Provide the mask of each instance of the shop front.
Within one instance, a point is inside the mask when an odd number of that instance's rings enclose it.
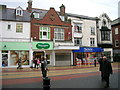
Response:
[[[46,42],[44,41],[34,41],[32,42],[31,53],[31,60],[33,60],[33,58],[37,58],[41,59],[44,55],[46,57],[48,62],[49,62],[49,66],[50,65],[52,64],[52,60],[51,62],[52,58],[53,44],[53,42],[51,41]]]
[[[80,47],[79,50],[73,50],[74,57],[72,58],[74,58],[73,63],[73,65],[89,65],[94,64],[94,60],[97,60],[95,59],[100,58],[102,51],[103,53],[103,48],[99,48],[85,47]],[[98,63],[98,62],[97,61],[97,63]]]
[[[1,62],[1,67],[17,67],[18,64],[17,64],[20,57],[22,58],[22,65],[25,66],[29,66],[29,43],[27,42],[2,42],[1,46],[3,47],[1,48],[0,52],[1,58],[0,56]]]

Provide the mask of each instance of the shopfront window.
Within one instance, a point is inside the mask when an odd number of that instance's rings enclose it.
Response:
[[[17,65],[18,61],[21,56],[22,59],[22,65],[29,65],[29,51],[10,51],[10,65]]]
[[[2,67],[4,67],[8,66],[8,51],[2,51]]]

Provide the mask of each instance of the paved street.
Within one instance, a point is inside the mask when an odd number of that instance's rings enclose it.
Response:
[[[48,75],[51,80],[51,88],[103,88],[104,84],[104,83],[101,82],[100,77],[99,67],[87,66],[82,67],[78,66],[68,66],[66,67],[52,67],[48,68],[51,70],[48,73]],[[39,70],[30,70],[26,69],[19,71],[15,71],[15,69],[11,69],[14,71],[7,70],[9,71],[5,71],[5,69],[3,69],[3,72],[2,77],[3,75],[2,84],[2,88],[42,88],[42,82],[41,71]],[[116,64],[112,64],[114,72],[114,74],[110,76],[110,88],[118,88],[118,84],[119,80],[118,75],[119,70],[118,69],[118,63],[114,63]]]

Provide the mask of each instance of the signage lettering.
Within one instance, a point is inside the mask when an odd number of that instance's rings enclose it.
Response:
[[[43,49],[41,48],[46,49],[47,49],[51,46],[47,43],[39,43],[35,46],[39,49]]]

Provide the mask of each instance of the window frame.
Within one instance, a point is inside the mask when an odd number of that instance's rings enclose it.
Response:
[[[50,27],[44,26],[40,26],[39,33],[39,39],[42,40],[50,40]],[[43,34],[47,33],[46,34],[46,35]]]
[[[90,38],[90,46],[95,46],[95,38]]]
[[[104,41],[110,41],[110,31],[101,31],[101,40]]]
[[[119,32],[118,28],[115,28],[115,35],[119,34]]]
[[[115,47],[119,47],[119,40],[115,40]],[[117,44],[118,44],[118,45],[117,46]]]
[[[65,28],[54,28],[54,36],[55,40],[58,40],[63,41],[65,39],[64,34],[65,34],[64,29]]]
[[[95,27],[90,26],[92,27],[90,27],[91,33],[91,35],[95,35]]]
[[[82,23],[74,23],[74,30],[75,32],[82,33]]]
[[[23,24],[21,23],[17,23],[16,26],[16,33],[23,33]],[[19,31],[18,29],[19,27]]]
[[[82,46],[82,38],[74,38],[74,45],[77,46]],[[79,44],[78,42],[79,40]]]

